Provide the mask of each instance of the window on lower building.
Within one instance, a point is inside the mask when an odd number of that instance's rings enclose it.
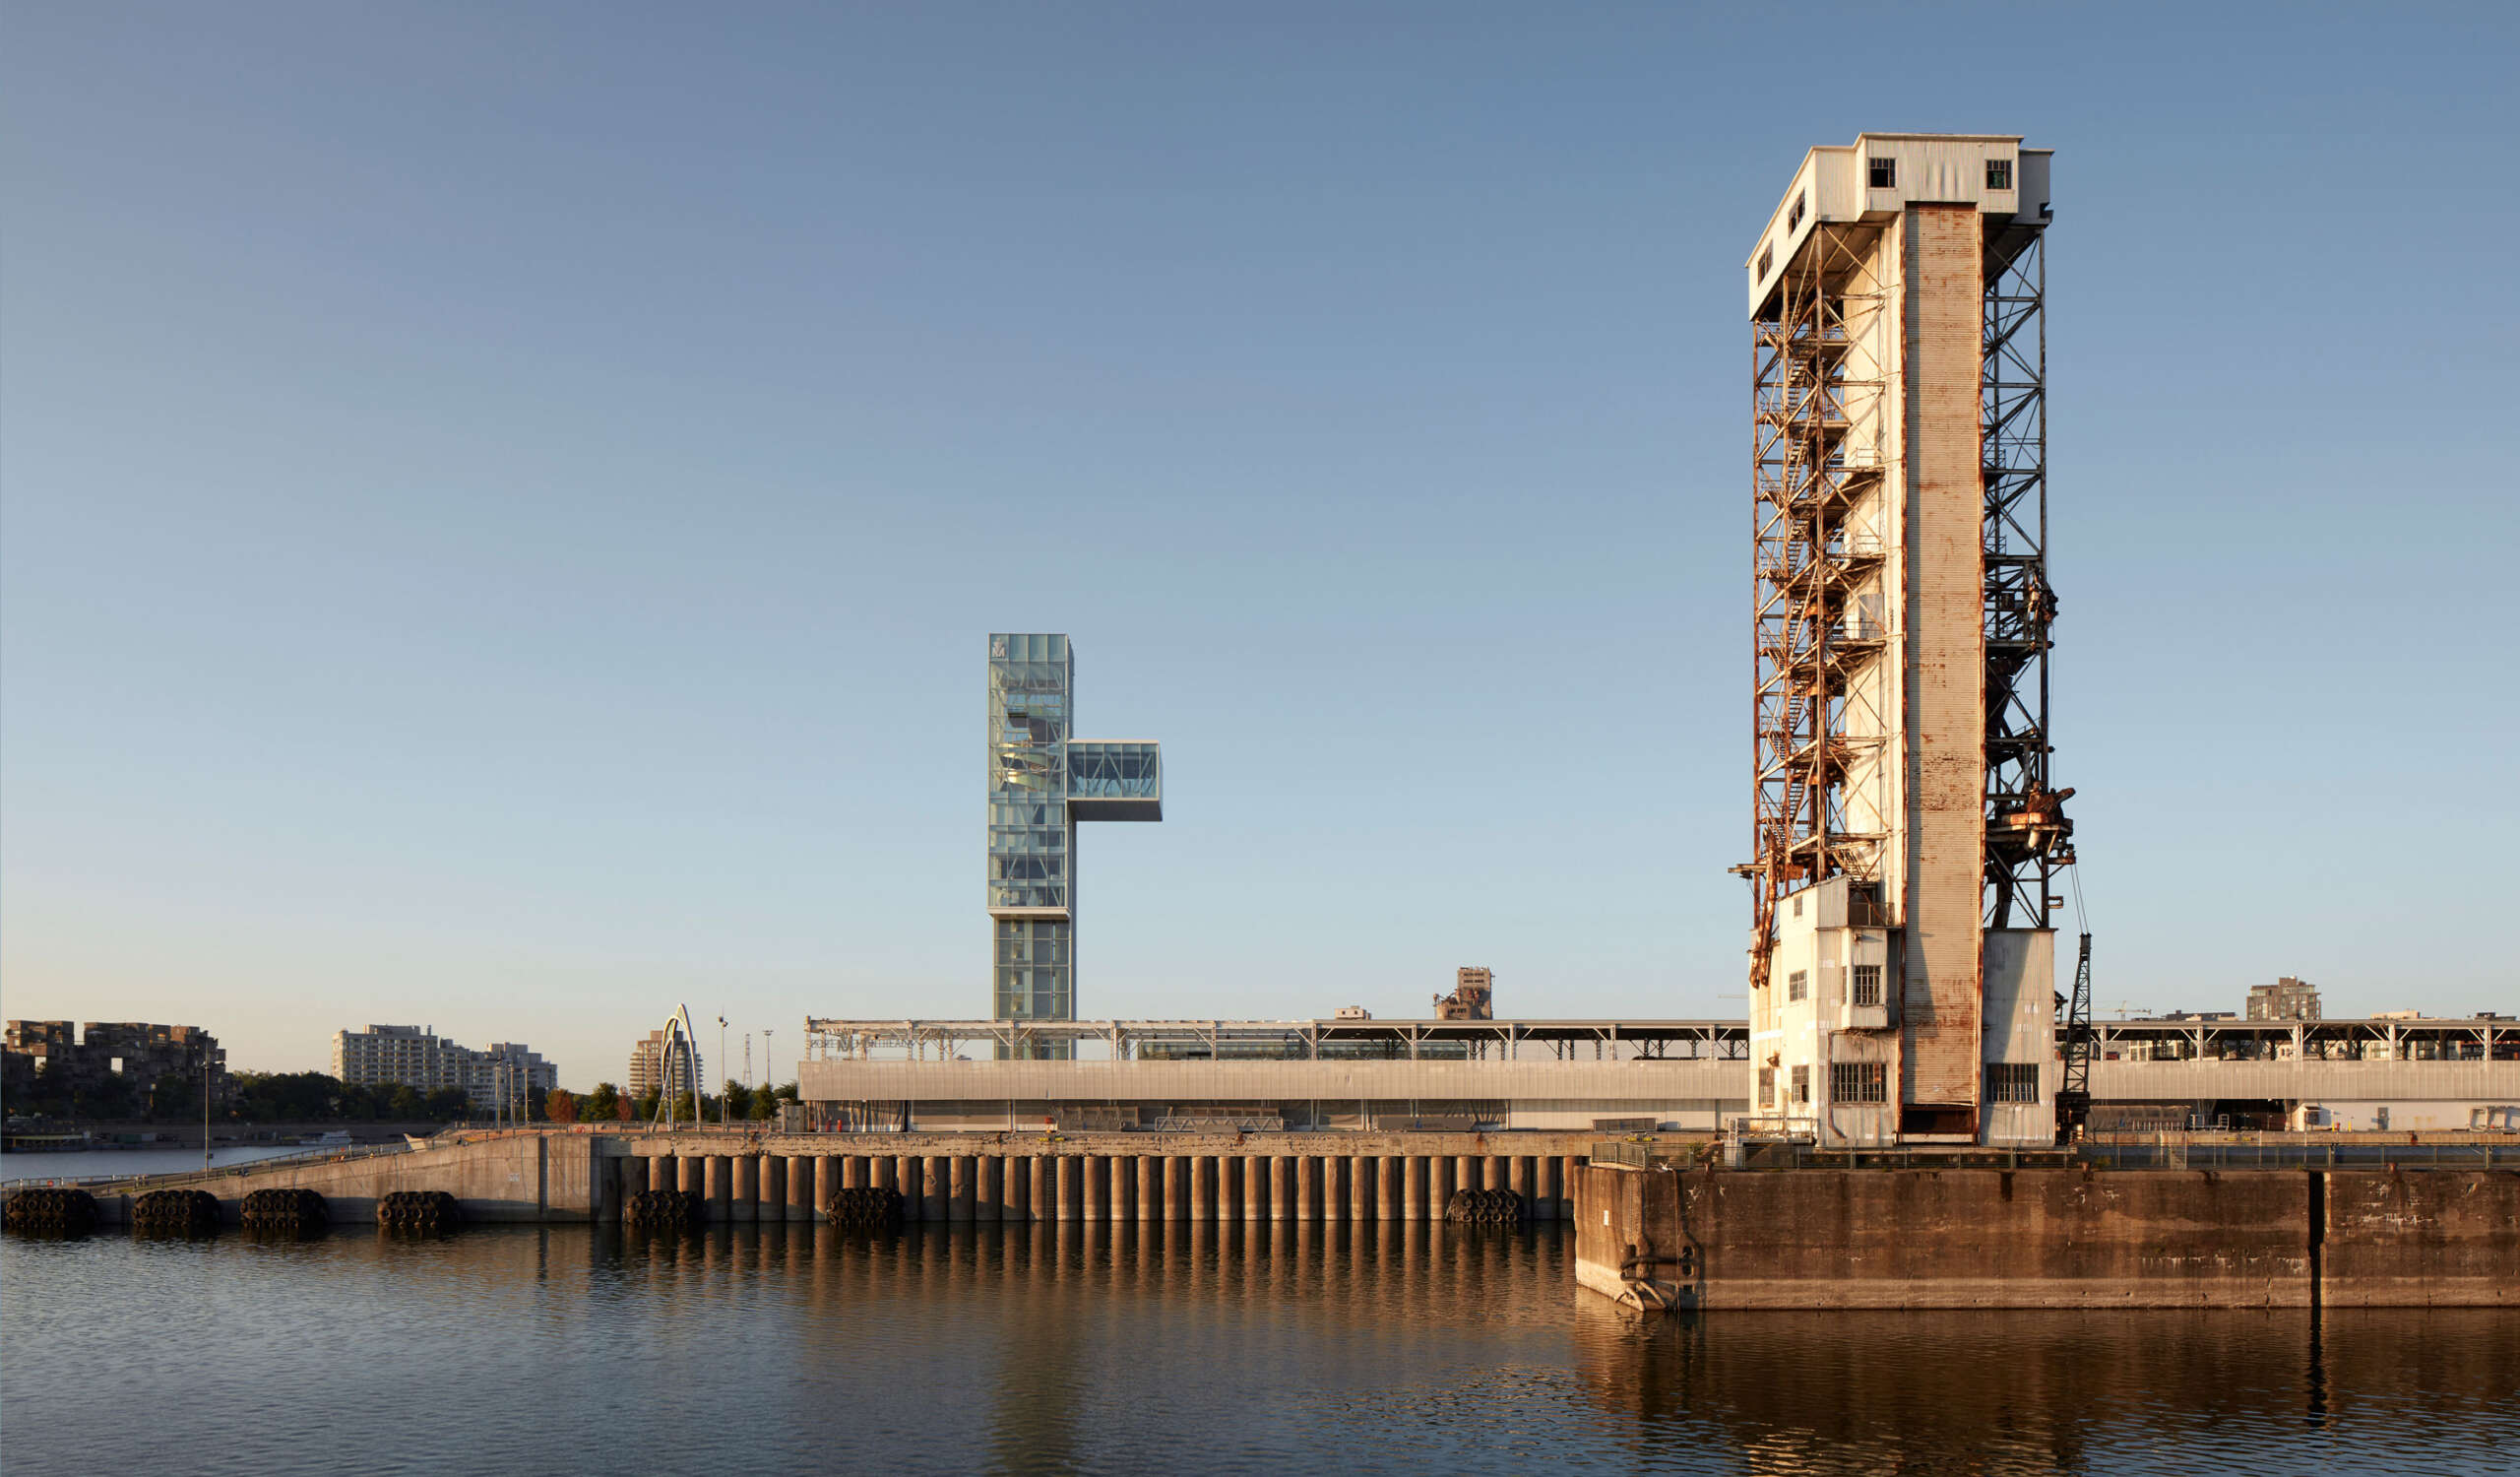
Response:
[[[1764,281],[1769,274],[1773,261],[1773,245],[1762,250],[1758,260],[1756,274],[1759,279]]]
[[[1757,1069],[1757,1107],[1764,1109],[1774,1106],[1776,1075],[1775,1068],[1763,1065]]]
[[[2038,1063],[1987,1063],[1987,1089],[1989,1100],[1996,1103],[2037,1103],[2040,1099],[2040,1069]]]
[[[1852,1003],[1858,1006],[1879,1006],[1882,1002],[1881,966],[1876,964],[1857,964],[1853,970],[1853,991]]]
[[[1792,1083],[1793,1099],[1796,1104],[1808,1104],[1810,1100],[1810,1069],[1808,1065],[1796,1065],[1792,1068]]]
[[[2012,188],[2012,161],[2008,159],[1990,159],[1985,161],[1985,176],[1986,188],[1993,190],[2008,190]]]
[[[1806,999],[1808,995],[1807,971],[1798,970],[1789,973],[1788,992],[1790,1001],[1798,1001]]]
[[[1894,159],[1880,158],[1870,158],[1869,162],[1869,188],[1891,188],[1896,186],[1896,162]]]
[[[1886,1103],[1886,1064],[1878,1062],[1840,1062],[1831,1064],[1831,1096],[1833,1101],[1844,1103]]]

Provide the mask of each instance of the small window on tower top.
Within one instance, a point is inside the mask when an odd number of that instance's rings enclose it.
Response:
[[[2008,190],[2012,188],[2012,161],[2008,159],[1990,159],[1985,161],[1986,187],[1991,190]]]
[[[1896,159],[1882,158],[1870,158],[1869,162],[1869,187],[1874,188],[1891,188],[1896,186]]]

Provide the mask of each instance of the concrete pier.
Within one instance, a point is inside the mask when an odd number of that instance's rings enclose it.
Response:
[[[1000,1155],[981,1155],[976,1160],[977,1178],[976,1184],[973,1216],[976,1223],[996,1224],[1006,1219],[1003,1208],[1004,1175],[1008,1161]]]
[[[1612,1298],[1697,1308],[2251,1308],[2326,1306],[2520,1306],[2520,1175],[2489,1170],[2128,1170],[2089,1173],[2073,1168],[1747,1171],[1583,1167],[1576,1176],[1577,1281]]]
[[[810,1222],[816,1218],[819,1167],[823,1161],[814,1155],[791,1155],[788,1160],[788,1220],[791,1222]]]
[[[759,1188],[760,1221],[785,1221],[787,1197],[787,1160],[784,1155],[766,1154],[762,1156],[762,1166]]]
[[[2520,1140],[2462,1145],[2478,1168],[2437,1167],[2171,1170],[1914,1168],[1720,1170],[1675,1143],[1656,1171],[1593,1168],[1581,1159],[1591,1140],[1575,1134],[1099,1134],[1018,1141],[990,1134],[869,1135],[584,1131],[488,1133],[404,1153],[301,1156],[222,1174],[207,1184],[225,1202],[262,1188],[312,1188],[340,1223],[372,1222],[381,1196],[406,1190],[454,1194],[470,1222],[616,1222],[630,1196],[658,1188],[701,1191],[712,1222],[818,1220],[827,1190],[875,1185],[903,1195],[905,1218],[949,1225],[1112,1218],[1111,1195],[1123,1184],[1133,1237],[1166,1257],[1225,1248],[1256,1232],[1219,1233],[1217,1222],[1286,1223],[1265,1238],[1297,1249],[1429,1246],[1448,1197],[1463,1187],[1518,1189],[1536,1221],[1574,1219],[1578,1269],[1586,1284],[1615,1295],[1645,1280],[1707,1307],[2087,1306],[2520,1306],[2520,1175],[2484,1159],[2488,1148],[2520,1161]],[[142,1185],[97,1196],[103,1223],[122,1224]]]

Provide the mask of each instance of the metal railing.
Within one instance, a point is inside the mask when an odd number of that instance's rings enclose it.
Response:
[[[2177,1141],[2137,1144],[2082,1144],[2062,1148],[1912,1146],[1825,1148],[1802,1142],[1745,1140],[1740,1168],[1749,1170],[1817,1169],[2091,1168],[2098,1170],[2164,1170],[2478,1169],[2520,1168],[2520,1147],[2491,1144],[2201,1144]]]
[[[273,1169],[284,1169],[409,1153],[412,1147],[407,1143],[324,1147],[299,1154],[279,1155],[206,1169],[175,1172],[14,1180],[6,1184],[7,1190],[38,1187],[78,1188],[114,1192],[201,1187]]]

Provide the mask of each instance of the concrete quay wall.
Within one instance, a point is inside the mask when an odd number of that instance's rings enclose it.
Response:
[[[1929,1169],[1735,1172],[1584,1166],[1574,1177],[1578,1283],[1611,1298],[1701,1308],[1865,1308],[2520,1306],[2520,1173],[2493,1170],[2135,1171]]]
[[[236,1222],[246,1194],[265,1188],[310,1188],[324,1195],[330,1217],[335,1224],[374,1223],[377,1202],[387,1193],[406,1190],[445,1191],[455,1196],[470,1219],[488,1222],[582,1222],[590,1219],[598,1191],[598,1166],[604,1147],[600,1139],[530,1132],[498,1136],[410,1152],[247,1167],[210,1177],[162,1176],[165,1185],[209,1190],[220,1199],[226,1220]],[[157,1182],[139,1181],[94,1191],[102,1223],[127,1224],[131,1202]]]
[[[243,1167],[209,1178],[169,1177],[165,1184],[210,1189],[235,1219],[246,1194],[269,1188],[311,1188],[323,1194],[336,1224],[373,1222],[377,1200],[391,1191],[443,1191],[454,1195],[470,1220],[525,1222],[618,1221],[627,1196],[651,1188],[688,1189],[704,1196],[706,1220],[734,1223],[824,1220],[835,1189],[877,1187],[899,1192],[906,1220],[956,1223],[1155,1220],[1438,1221],[1456,1189],[1511,1189],[1533,1220],[1562,1219],[1570,1210],[1567,1188],[1595,1138],[1591,1133],[1083,1134],[1055,1137],[964,1133],[843,1135],[707,1131],[601,1133],[575,1129],[484,1135],[400,1154]],[[137,1181],[98,1197],[107,1224],[126,1221],[130,1199],[153,1187]]]

